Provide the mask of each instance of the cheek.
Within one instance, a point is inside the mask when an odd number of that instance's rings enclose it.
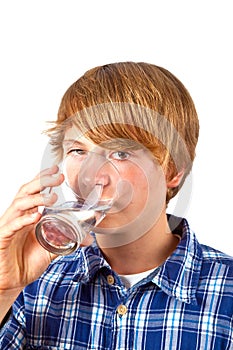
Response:
[[[66,159],[63,164],[63,171],[65,178],[66,183],[70,186],[75,193],[80,194],[80,187],[78,175],[80,171],[80,162],[76,161],[71,157],[70,157]]]
[[[166,198],[166,193],[167,191],[165,175],[162,168],[152,162],[150,162],[139,166],[135,164],[128,168],[124,175],[124,180],[130,184],[132,189],[131,204],[141,209],[147,205],[148,201],[152,201],[162,203]]]
[[[134,164],[131,166],[127,165],[125,169],[121,168],[120,175],[124,182],[129,184],[124,188],[130,189],[127,193],[125,191],[113,211],[109,212],[113,215],[107,215],[100,226],[105,228],[110,227],[129,231],[138,230],[145,224],[147,228],[152,227],[159,217],[164,209],[166,198],[166,183],[164,174],[161,168],[153,164],[147,164],[149,163],[138,166]],[[123,196],[125,192],[127,196]]]
[[[133,165],[134,166],[129,167],[121,176],[124,181],[129,184],[129,187],[131,190],[130,196],[131,200],[130,200],[128,209],[132,208],[132,206],[135,210],[137,208],[141,210],[144,206],[148,198],[148,193],[150,189],[150,183],[148,178],[148,174],[145,173],[141,167]]]
[[[148,191],[148,179],[145,173],[140,169],[133,167],[135,168],[131,170],[127,176],[126,179],[131,185],[134,190],[135,193],[141,192],[142,193],[140,194],[145,196]]]
[[[67,166],[64,172],[65,178],[65,179],[68,184],[72,189],[75,193],[77,190],[77,188],[76,188],[78,184],[77,169],[76,167],[70,165],[68,166]]]

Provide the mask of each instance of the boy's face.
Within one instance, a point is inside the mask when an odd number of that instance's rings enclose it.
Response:
[[[85,137],[77,137],[77,130],[73,127],[66,132],[63,144],[64,152],[64,156],[67,164],[66,171],[69,182],[74,184],[73,189],[78,181],[77,192],[80,191],[80,184],[82,184],[82,191],[86,191],[91,182],[101,183],[103,187],[102,200],[115,195],[114,204],[96,230],[97,234],[107,233],[115,235],[114,245],[127,243],[138,238],[150,230],[156,223],[165,207],[167,187],[163,170],[149,151],[141,146],[135,144],[134,148],[130,142],[130,147],[126,144],[119,143],[119,149],[116,142],[112,148],[113,141],[110,142],[111,147],[108,148],[106,142],[104,148],[93,143]],[[116,234],[120,237],[123,233],[125,239],[116,239]],[[101,167],[99,159],[103,159]],[[132,232],[136,233],[132,237]],[[104,243],[109,245],[112,243]]]

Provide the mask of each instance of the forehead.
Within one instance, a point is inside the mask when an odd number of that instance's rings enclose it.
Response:
[[[99,143],[98,144],[92,141],[89,137],[85,137],[79,130],[76,126],[73,126],[66,130],[64,137],[63,143],[63,147],[72,146],[72,144],[75,145],[83,145],[89,149],[91,149],[95,147],[99,147],[111,150],[118,149],[118,150],[123,149],[131,149],[138,150],[142,149],[146,150],[146,147],[144,146],[140,143],[134,140],[126,138],[112,138],[110,137],[106,140]]]
[[[78,141],[82,139],[82,138],[85,139],[84,135],[82,134],[78,128],[74,125],[72,126],[66,130],[64,136],[64,140],[70,139],[69,140],[73,139],[71,140],[76,140]]]
[[[77,127],[73,126],[72,127],[68,129],[65,133],[63,142],[63,146],[71,145],[72,147],[72,144],[82,144],[89,148],[92,148],[96,146],[96,144],[91,141],[81,134]]]

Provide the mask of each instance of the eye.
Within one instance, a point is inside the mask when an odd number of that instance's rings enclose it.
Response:
[[[76,149],[71,149],[67,151],[67,155],[77,156],[78,157],[82,157],[86,155],[87,153],[88,152],[82,149],[74,148]]]
[[[128,152],[124,151],[115,151],[117,152],[113,152],[110,156],[111,159],[123,161],[128,159],[130,156],[130,154]]]

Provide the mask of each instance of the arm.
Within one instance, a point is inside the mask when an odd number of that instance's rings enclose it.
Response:
[[[31,181],[21,187],[14,200],[11,205],[0,219],[0,323],[2,321],[17,297],[24,287],[38,278],[45,270],[51,261],[51,254],[47,251],[43,249],[37,241],[34,228],[36,223],[40,220],[41,215],[38,211],[38,207],[46,204],[50,205],[56,201],[56,197],[53,193],[48,197],[44,198],[40,191],[47,187],[58,186],[63,182],[64,178],[62,174],[54,176],[58,171],[58,167],[55,166],[43,171]]]

